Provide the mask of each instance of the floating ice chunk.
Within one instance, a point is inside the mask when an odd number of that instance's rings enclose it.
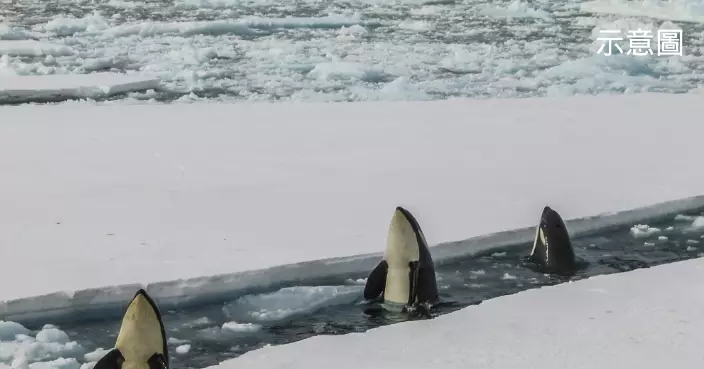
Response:
[[[321,80],[359,80],[367,82],[378,82],[385,79],[386,74],[381,67],[368,66],[364,64],[351,62],[328,62],[317,64],[308,74],[308,76]]]
[[[704,228],[704,216],[697,216],[693,221],[691,226],[690,227],[691,230],[696,230]]]
[[[253,332],[257,331],[261,329],[261,325],[249,323],[239,323],[233,321],[227,322],[222,325],[222,330],[230,331],[235,332]]]
[[[36,338],[37,342],[49,342],[66,343],[70,341],[69,336],[64,332],[55,327],[50,325],[45,325],[41,331],[37,333]]]
[[[704,3],[698,0],[672,0],[668,1],[658,0],[597,0],[595,1],[585,2],[581,4],[581,10],[585,12],[611,14],[626,16],[655,18],[656,19],[685,21],[696,22],[704,22]]]
[[[94,367],[97,363],[97,361],[92,361],[90,362],[86,362],[88,363],[81,364],[80,369],[93,369]]]
[[[644,246],[648,247],[652,247],[656,245],[655,244],[651,242],[644,242]]]
[[[147,4],[146,3],[142,1],[134,1],[114,0],[109,0],[107,4],[105,4],[111,7],[123,9],[134,9],[138,8],[143,7]],[[114,14],[119,16],[119,13]]]
[[[95,33],[109,28],[109,25],[105,18],[96,13],[96,14],[86,16],[82,18],[74,18],[58,17],[51,20],[45,25],[43,27],[44,31],[52,32],[60,36],[68,36],[76,34],[74,33],[84,32]]]
[[[178,61],[180,64],[198,66],[205,63],[209,60],[218,56],[218,54],[216,50],[212,48],[198,48],[186,46],[179,49],[170,51],[168,55],[169,59],[173,61]]]
[[[548,20],[552,19],[549,13],[542,10],[533,8],[529,4],[519,0],[515,0],[505,7],[494,5],[487,5],[479,11],[479,14],[494,17],[502,17],[510,19],[515,18],[538,18]]]
[[[380,100],[390,101],[407,100],[421,101],[422,100],[432,100],[431,96],[421,89],[416,86],[418,85],[410,81],[408,77],[404,76],[401,76],[390,82],[385,84],[379,91],[378,96]]]
[[[103,31],[104,37],[112,38],[115,37],[124,37],[137,35],[141,37],[151,37],[166,34],[199,35],[197,34],[212,35],[222,35],[226,34],[245,35],[256,33],[246,25],[240,22],[234,21],[203,21],[201,22],[145,22],[133,24],[126,24],[110,28]]]
[[[1,58],[0,56],[0,78],[7,77],[13,77],[17,75],[13,68],[7,67],[2,64],[2,60],[1,59],[6,56],[2,56]]]
[[[190,344],[187,344],[179,346],[174,350],[179,354],[187,354],[190,350],[191,346]]]
[[[634,226],[630,229],[630,231],[631,235],[635,238],[646,238],[657,233],[661,232],[661,229],[653,227],[648,226],[648,225],[639,224]]]
[[[213,323],[209,318],[205,317],[201,317],[190,322],[184,324],[184,326],[190,328],[201,327],[209,325]]]
[[[233,7],[242,4],[242,0],[175,0],[175,4],[177,7],[195,9],[201,8],[210,9],[216,9]]]
[[[84,360],[88,362],[96,362],[98,361],[111,350],[108,349],[98,348],[92,352],[88,353],[84,355]]]
[[[20,329],[15,326],[10,325],[11,329],[4,329],[5,332],[16,333],[13,341],[0,342],[0,361],[6,362],[12,360],[13,367],[26,369],[29,367],[27,363],[54,359],[62,357],[74,357],[83,355],[85,351],[77,342],[73,341],[69,342],[68,335],[54,326],[50,325],[43,326],[43,329],[36,334],[36,338],[20,332],[26,332],[26,329]],[[60,360],[54,362],[41,364],[61,368],[73,368],[73,362]],[[79,364],[76,362],[76,369]]]
[[[360,297],[363,290],[362,286],[319,286],[315,287],[303,286],[284,288],[275,292],[258,295],[249,295],[242,297],[235,301],[227,304],[223,307],[223,311],[228,318],[242,322],[252,322],[279,321],[295,315],[312,313],[323,307],[352,303]]]
[[[698,250],[698,248],[693,246],[688,246],[686,250],[686,251],[690,251],[689,252]]]
[[[686,242],[686,244],[691,245],[699,244],[699,241],[698,240],[688,239]]]
[[[363,26],[359,25],[353,25],[349,27],[342,26],[338,32],[337,39],[342,40],[355,40],[362,36],[366,35],[368,32]]]
[[[368,34],[367,33],[369,32],[362,26],[357,24],[348,27],[342,26],[338,32],[339,35],[358,35],[356,36]]]
[[[358,13],[351,17],[331,15],[326,17],[300,17],[278,18],[248,17],[232,21],[228,20],[185,22],[145,22],[122,25],[106,29],[103,33],[105,37],[123,37],[135,35],[146,37],[172,33],[186,35],[222,35],[226,34],[245,35],[257,34],[257,29],[262,29],[321,28],[325,29],[356,25],[375,24],[374,22],[365,22],[361,20],[361,15]]]
[[[482,269],[478,270],[474,270],[470,271],[471,274],[476,275],[484,275],[487,273]]]
[[[367,281],[367,278],[364,278],[360,279],[355,279],[357,280],[349,279],[345,280],[345,283],[349,285],[365,285]]]
[[[336,15],[331,15],[323,17],[297,17],[275,18],[253,17],[244,17],[241,21],[249,27],[259,29],[282,28],[318,28],[335,29],[343,26],[364,25],[375,25],[379,23],[375,22],[362,21],[362,14],[356,11],[352,16]]]
[[[239,335],[258,331],[262,327],[257,324],[227,322],[220,326],[214,326],[199,330],[197,334],[201,339],[217,341],[230,340],[233,334]]]
[[[29,361],[26,354],[25,350],[20,350],[20,351],[16,353],[14,358],[12,361],[12,368],[17,369],[29,369]]]
[[[426,5],[419,8],[413,8],[409,11],[412,15],[427,16],[437,16],[442,15],[444,8],[440,6],[434,5]]]
[[[670,227],[665,228],[665,231],[670,232],[674,230],[674,227],[672,226],[668,226]]]
[[[63,358],[63,357],[52,361],[44,362],[36,362],[29,365],[29,369],[80,369],[80,365],[75,358]]]
[[[16,27],[11,26],[7,24],[0,23],[0,40],[25,40],[29,38],[30,34],[22,28]]]
[[[19,342],[27,341],[31,341],[33,342],[37,340],[35,338],[25,334],[18,334],[15,336],[15,340]]]
[[[660,236],[659,235],[658,240],[663,241],[667,241],[668,239],[668,237],[666,236]]]
[[[484,45],[474,46],[470,45],[462,46],[453,45],[448,48],[451,54],[440,61],[438,66],[454,73],[463,74],[475,74],[480,73],[484,70],[485,66],[491,62],[492,57],[494,50],[491,45]]]
[[[697,217],[681,214],[677,214],[674,219],[676,221],[692,221]]]
[[[504,273],[504,275],[502,277],[503,280],[514,280],[518,277],[512,275],[508,273]]]
[[[504,257],[508,254],[505,252],[497,252],[490,255],[493,257]]]
[[[173,337],[169,337],[167,340],[167,343],[173,345],[180,345],[185,344],[190,342],[190,340],[188,340],[178,339]]]
[[[575,17],[576,21],[575,25],[582,27],[592,27],[597,25],[598,20],[597,18],[589,17]]]
[[[130,59],[125,57],[119,56],[112,56],[110,57],[105,57],[85,59],[82,65],[83,71],[89,72],[112,69],[113,68],[124,68],[130,61]],[[47,60],[44,64],[50,64]]]
[[[69,47],[65,45],[55,44],[31,40],[0,40],[0,55],[23,56],[41,56],[45,55],[64,56],[73,55],[73,50]]]
[[[427,21],[416,21],[411,20],[402,22],[397,26],[401,29],[412,31],[420,32],[424,32],[429,31],[433,29],[433,24]]]
[[[25,335],[29,334],[31,332],[26,328],[19,323],[8,321],[0,321],[0,341],[12,341],[16,339],[16,335],[20,334]]]
[[[20,102],[38,100],[64,100],[74,98],[99,98],[127,92],[144,91],[157,88],[160,83],[159,79],[135,75],[108,73],[94,73],[90,74],[17,76],[0,79],[0,102]]]

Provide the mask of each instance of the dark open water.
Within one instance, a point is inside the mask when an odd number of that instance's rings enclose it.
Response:
[[[404,317],[366,315],[361,296],[364,280],[341,279],[329,281],[326,286],[296,286],[258,295],[248,295],[237,300],[186,310],[162,311],[170,340],[173,369],[202,368],[268,344],[279,345],[322,334],[341,334],[364,331],[375,327],[404,321]],[[704,230],[693,226],[693,218],[669,217],[645,222],[661,230],[646,237],[635,237],[628,226],[573,239],[577,255],[588,262],[588,266],[570,280],[577,280],[603,274],[617,273],[702,256],[700,248]],[[496,297],[521,291],[566,282],[568,278],[556,278],[536,272],[525,266],[524,259],[532,244],[518,244],[437,268],[439,286],[444,304],[436,310],[436,314],[443,314]],[[120,323],[119,318],[77,325],[59,327],[89,352],[99,347],[107,348],[113,345]],[[186,344],[191,345],[188,354],[176,353],[176,347]],[[697,216],[704,209],[690,213]]]

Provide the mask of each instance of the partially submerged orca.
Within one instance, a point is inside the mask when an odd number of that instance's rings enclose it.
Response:
[[[545,207],[541,215],[540,222],[536,230],[536,235],[529,259],[538,266],[541,272],[566,276],[573,275],[578,268],[578,264],[567,229],[563,220],[559,214],[548,206]]]
[[[386,250],[382,260],[369,276],[364,291],[364,298],[368,300],[383,299],[383,306],[385,310],[400,312],[414,312],[418,310],[421,314],[429,316],[431,308],[437,303],[439,299],[435,272],[433,262],[423,233],[417,221],[409,211],[401,207],[397,207],[392,218],[387,238]]]
[[[169,369],[169,360],[164,327],[160,313],[155,303],[144,290],[140,289],[127,307],[114,348],[96,363],[93,369]]]

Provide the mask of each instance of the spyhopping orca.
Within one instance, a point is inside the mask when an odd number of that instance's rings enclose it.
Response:
[[[169,369],[169,361],[164,327],[160,313],[154,302],[142,288],[137,293],[126,309],[116,342],[115,347],[96,363],[93,369]]]
[[[550,273],[561,275],[573,275],[577,268],[577,262],[568,232],[563,220],[559,214],[548,206],[546,206],[542,213],[540,222],[537,228],[533,247],[529,259],[538,266],[541,272]]]
[[[433,262],[423,233],[417,221],[409,211],[401,207],[397,207],[391,221],[387,237],[387,244],[385,254],[382,260],[369,276],[364,291],[364,298],[368,300],[383,298],[383,306],[385,310],[411,313],[416,311],[429,317],[431,307],[438,301],[437,285]]]

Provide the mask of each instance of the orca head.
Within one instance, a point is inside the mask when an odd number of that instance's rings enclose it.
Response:
[[[403,304],[413,307],[419,304],[433,304],[438,300],[437,285],[433,263],[428,247],[427,242],[418,222],[410,212],[402,207],[397,207],[392,218],[387,237],[387,245],[382,267],[386,269],[386,275],[384,293],[384,301],[399,305]]]
[[[428,248],[422,231],[415,217],[407,210],[401,207],[397,207],[392,218],[387,237],[387,244],[384,259],[390,267],[404,267],[409,265],[409,263],[416,263],[420,262],[421,256],[421,248]]]
[[[169,364],[167,342],[163,322],[158,307],[142,288],[136,294],[126,309],[114,348],[96,363],[94,369],[169,369]]]
[[[546,205],[541,215],[540,223],[537,228],[533,248],[531,252],[530,258],[548,273],[552,273],[564,275],[570,275],[574,273],[576,268],[576,259],[568,231],[562,218],[557,212]]]

